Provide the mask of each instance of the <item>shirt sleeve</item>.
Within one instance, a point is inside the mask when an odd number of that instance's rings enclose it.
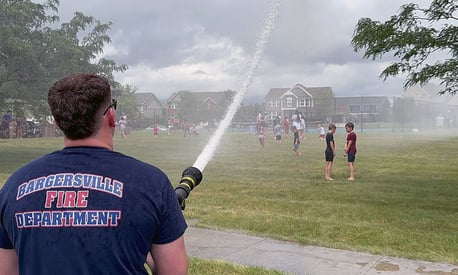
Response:
[[[175,192],[170,183],[164,185],[163,199],[163,203],[161,211],[159,214],[160,222],[158,231],[152,243],[159,244],[164,244],[172,242],[182,236],[187,228],[187,225],[177,199]]]
[[[3,197],[1,195],[0,197],[0,248],[7,249],[13,249],[14,247],[8,234],[6,228],[5,219],[6,213],[5,213]]]

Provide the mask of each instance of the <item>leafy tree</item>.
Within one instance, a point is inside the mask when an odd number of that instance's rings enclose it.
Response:
[[[399,61],[394,62],[383,70],[380,76],[385,80],[391,76],[406,73],[407,77],[404,83],[405,88],[418,84],[423,85],[433,79],[439,79],[444,88],[439,94],[449,93],[455,94],[458,87],[458,31],[457,20],[458,2],[454,0],[433,0],[428,8],[422,8],[418,5],[412,3],[401,6],[399,13],[383,23],[366,18],[360,19],[356,25],[351,44],[355,51],[364,50],[364,58],[373,60],[391,52]],[[446,56],[442,59],[435,60],[437,56]]]
[[[179,118],[183,120],[188,120],[194,123],[205,122],[216,120],[216,121],[221,120],[226,113],[229,106],[232,102],[235,92],[230,90],[223,91],[221,98],[220,95],[212,99],[219,101],[214,103],[218,106],[211,105],[207,105],[200,96],[188,91],[183,91],[177,92],[181,95],[178,98],[179,102],[174,102],[177,104],[178,114]]]
[[[127,65],[117,65],[113,60],[101,59],[97,60],[97,56],[103,52],[103,46],[111,42],[110,38],[106,33],[110,28],[111,23],[104,24],[90,16],[86,16],[79,12],[75,12],[73,19],[68,23],[61,24],[60,28],[51,28],[59,21],[58,12],[59,0],[47,0],[42,4],[35,3],[29,0],[1,0],[0,5],[0,103],[1,108],[25,109],[37,116],[43,117],[50,113],[47,104],[47,92],[52,83],[70,73],[82,71],[96,73],[104,76],[110,80],[113,86],[120,85],[114,80],[113,72],[121,72],[127,70]]]
[[[187,120],[195,122],[199,120],[199,116],[198,116],[200,104],[193,93],[192,93],[188,91],[179,91],[182,95],[180,98],[179,106],[179,110],[178,115],[181,120]]]
[[[252,104],[248,104],[246,105],[242,103],[235,115],[233,121],[242,122],[256,122],[256,118],[258,114],[263,112],[263,107],[259,104],[258,103]]]
[[[130,85],[120,85],[119,87],[112,90],[113,97],[117,99],[118,103],[117,111],[118,115],[125,113],[130,120],[136,120],[141,118],[141,114],[137,107],[136,97],[135,96],[136,88]]]
[[[228,89],[229,90],[224,91],[224,95],[223,100],[220,104],[220,109],[217,115],[216,119],[218,119],[218,120],[223,118],[228,110],[230,105],[231,105],[236,94],[236,92],[232,90]]]

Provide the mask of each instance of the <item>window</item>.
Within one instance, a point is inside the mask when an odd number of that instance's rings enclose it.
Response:
[[[299,102],[299,107],[305,107],[306,105],[306,100],[304,99],[300,99]]]
[[[170,109],[176,109],[176,103],[173,102],[172,104],[171,102]]]
[[[378,111],[377,105],[364,105],[363,108],[363,112],[366,113],[377,113]]]
[[[293,98],[290,97],[286,98],[286,107],[290,107],[289,108],[293,107],[292,99]]]
[[[312,107],[313,103],[312,105],[312,100],[310,99],[306,99],[306,107]]]
[[[358,105],[351,105],[349,106],[350,112],[351,113],[359,113],[360,111],[360,106]]]
[[[299,107],[312,107],[311,101],[312,103],[311,99],[307,99],[309,98],[305,99],[300,99],[299,102]]]

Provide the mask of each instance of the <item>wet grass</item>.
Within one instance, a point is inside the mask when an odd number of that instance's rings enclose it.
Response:
[[[260,153],[256,137],[247,133],[237,133],[229,131],[224,136],[212,159],[205,168],[203,181],[190,195],[185,212],[186,218],[198,219],[198,226],[213,228],[227,228],[241,230],[250,234],[314,245],[441,262],[458,263],[458,134],[446,131],[431,132],[426,135],[415,133],[358,133],[358,151],[356,163],[356,182],[347,182],[348,170],[343,153],[345,134],[339,130],[335,135],[338,152],[334,166],[332,183],[324,181],[324,143],[319,140],[316,131],[307,134],[300,148],[303,154],[297,158],[292,151],[291,137],[280,144],[275,143],[272,135],[266,137],[266,149]],[[151,133],[135,132],[123,140],[116,136],[115,149],[153,164],[164,170],[169,176],[173,184],[177,184],[184,168],[192,165],[210,137],[203,131],[199,137],[185,138],[180,134],[153,138]],[[4,182],[9,174],[19,166],[40,155],[62,147],[61,139],[47,138],[45,139],[0,141],[0,183]],[[218,262],[199,261],[199,267],[191,265],[191,274],[218,274],[192,271]]]

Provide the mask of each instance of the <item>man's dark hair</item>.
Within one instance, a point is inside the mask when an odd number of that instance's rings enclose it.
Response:
[[[63,132],[66,137],[72,140],[83,139],[95,135],[99,129],[102,115],[105,107],[109,106],[111,98],[111,91],[109,83],[105,78],[94,74],[79,73],[70,75],[56,82],[50,89],[48,95],[48,102],[53,116],[57,125]]]
[[[354,124],[351,122],[349,122],[345,124],[345,128],[348,127],[352,129],[354,129]]]

